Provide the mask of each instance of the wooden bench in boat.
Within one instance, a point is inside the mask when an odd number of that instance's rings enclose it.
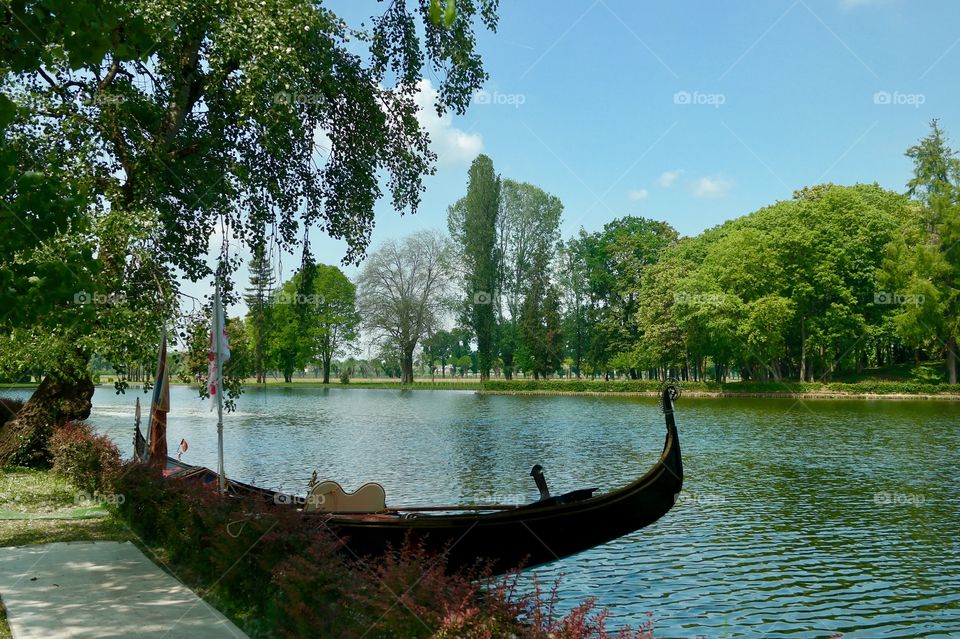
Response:
[[[327,480],[318,483],[311,488],[307,496],[304,506],[304,512],[339,513],[379,513],[386,511],[385,498],[385,492],[383,486],[377,483],[366,483],[352,493],[346,491],[335,481]]]

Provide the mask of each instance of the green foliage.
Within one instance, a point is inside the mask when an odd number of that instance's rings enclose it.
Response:
[[[439,22],[429,18],[429,4],[392,3],[369,29],[355,29],[326,7],[304,0],[241,3],[135,0],[107,4],[82,1],[5,2],[0,27],[0,350],[0,377],[16,377],[29,368],[67,379],[84,375],[91,356],[97,352],[118,368],[121,390],[126,366],[151,361],[163,323],[174,316],[181,277],[197,281],[212,273],[206,259],[214,229],[253,248],[265,246],[268,238],[284,249],[303,242],[303,230],[315,224],[347,244],[346,260],[359,261],[369,242],[374,206],[385,184],[394,209],[414,211],[419,207],[423,176],[432,173],[435,156],[418,121],[418,99],[428,67],[440,79],[434,106],[438,114],[463,111],[486,77],[476,47],[474,25],[497,28],[496,1],[448,0]],[[238,263],[235,259],[220,262],[221,275],[229,276]],[[318,146],[327,159],[316,163]]]
[[[306,265],[270,297],[269,306],[265,314],[269,318],[270,332],[265,341],[269,363],[283,373],[285,381],[290,382],[294,371],[303,369],[310,362],[319,360],[323,366],[325,383],[329,381],[330,366],[333,358],[346,352],[357,337],[360,320],[356,307],[356,286],[335,266],[321,265]]]
[[[366,636],[435,639],[456,637],[538,639],[556,635],[573,639],[613,639],[604,629],[604,614],[588,604],[565,616],[551,614],[556,601],[520,597],[514,576],[495,581],[479,570],[449,575],[442,557],[432,555],[413,543],[391,550],[372,566],[351,561],[340,540],[312,519],[305,518],[293,508],[253,500],[223,499],[204,484],[164,480],[156,469],[138,465],[126,468],[117,490],[126,496],[117,512],[146,544],[162,548],[172,568],[190,587],[203,590],[252,637],[278,637],[325,636],[355,639]],[[616,636],[650,639],[646,632]],[[404,606],[397,606],[397,593],[402,593]]]
[[[105,435],[97,435],[87,423],[69,422],[54,430],[48,444],[53,460],[53,470],[81,490],[90,494],[99,493],[104,494],[111,490],[121,471],[120,453],[116,445]]]
[[[935,119],[931,124],[931,133],[905,152],[914,162],[914,175],[908,183],[909,193],[915,197],[919,207],[919,213],[905,220],[898,234],[887,247],[881,278],[905,303],[896,305],[892,321],[896,334],[908,345],[937,352],[945,351],[949,383],[957,384],[957,344],[960,333],[960,257],[956,248],[960,240],[960,160],[948,145],[946,136]]]
[[[464,288],[466,296],[464,303],[466,318],[477,340],[477,349],[481,378],[487,379],[495,353],[496,322],[494,300],[499,298],[499,259],[497,243],[497,229],[501,206],[500,201],[501,182],[499,176],[495,174],[492,161],[486,155],[479,155],[470,166],[467,195],[450,209],[454,212],[462,207],[463,215],[451,214],[448,222],[452,236],[460,238],[462,242],[462,256],[465,272]],[[452,226],[459,223],[461,227]]]

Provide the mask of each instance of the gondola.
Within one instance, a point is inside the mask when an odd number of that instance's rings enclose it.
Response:
[[[662,390],[660,399],[666,425],[665,444],[659,460],[639,479],[611,492],[596,495],[591,487],[551,497],[542,476],[535,466],[533,474],[541,490],[541,499],[527,505],[450,506],[383,508],[373,512],[307,512],[303,498],[231,480],[226,481],[227,491],[234,496],[264,499],[298,510],[339,537],[350,552],[358,557],[377,556],[408,541],[422,542],[428,550],[445,553],[450,570],[486,563],[495,575],[520,567],[528,568],[570,556],[641,529],[657,521],[672,508],[682,487],[683,473],[680,447],[674,415],[674,402],[680,394],[677,386],[669,383]],[[165,475],[170,478],[218,485],[218,475],[206,467],[189,465],[168,456]]]

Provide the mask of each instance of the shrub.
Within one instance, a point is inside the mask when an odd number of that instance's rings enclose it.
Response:
[[[53,460],[54,471],[69,480],[79,489],[89,492],[106,492],[112,489],[121,468],[120,454],[118,448],[107,436],[95,434],[91,426],[82,422],[68,422],[53,431],[48,444]]]
[[[517,595],[517,574],[491,581],[482,569],[448,575],[442,558],[428,553],[421,545],[409,543],[374,561],[357,562],[323,523],[304,519],[293,509],[253,500],[219,497],[213,486],[165,479],[157,469],[140,465],[128,465],[118,481],[117,490],[126,496],[117,512],[146,543],[164,548],[172,570],[192,587],[202,589],[252,637],[335,637],[346,639],[401,637],[412,639],[550,639],[650,639],[649,628],[612,635],[605,630],[606,612],[597,612],[593,601],[588,601],[564,616],[556,614],[556,589],[545,599],[535,587],[533,595]]]

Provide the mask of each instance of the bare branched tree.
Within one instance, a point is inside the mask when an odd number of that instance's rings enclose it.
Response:
[[[438,327],[444,314],[450,309],[453,274],[451,262],[452,251],[449,240],[439,232],[422,231],[397,241],[390,241],[369,256],[358,279],[358,305],[364,326],[374,340],[394,345],[399,351],[401,360],[401,383],[413,383],[413,355],[420,340]]]

